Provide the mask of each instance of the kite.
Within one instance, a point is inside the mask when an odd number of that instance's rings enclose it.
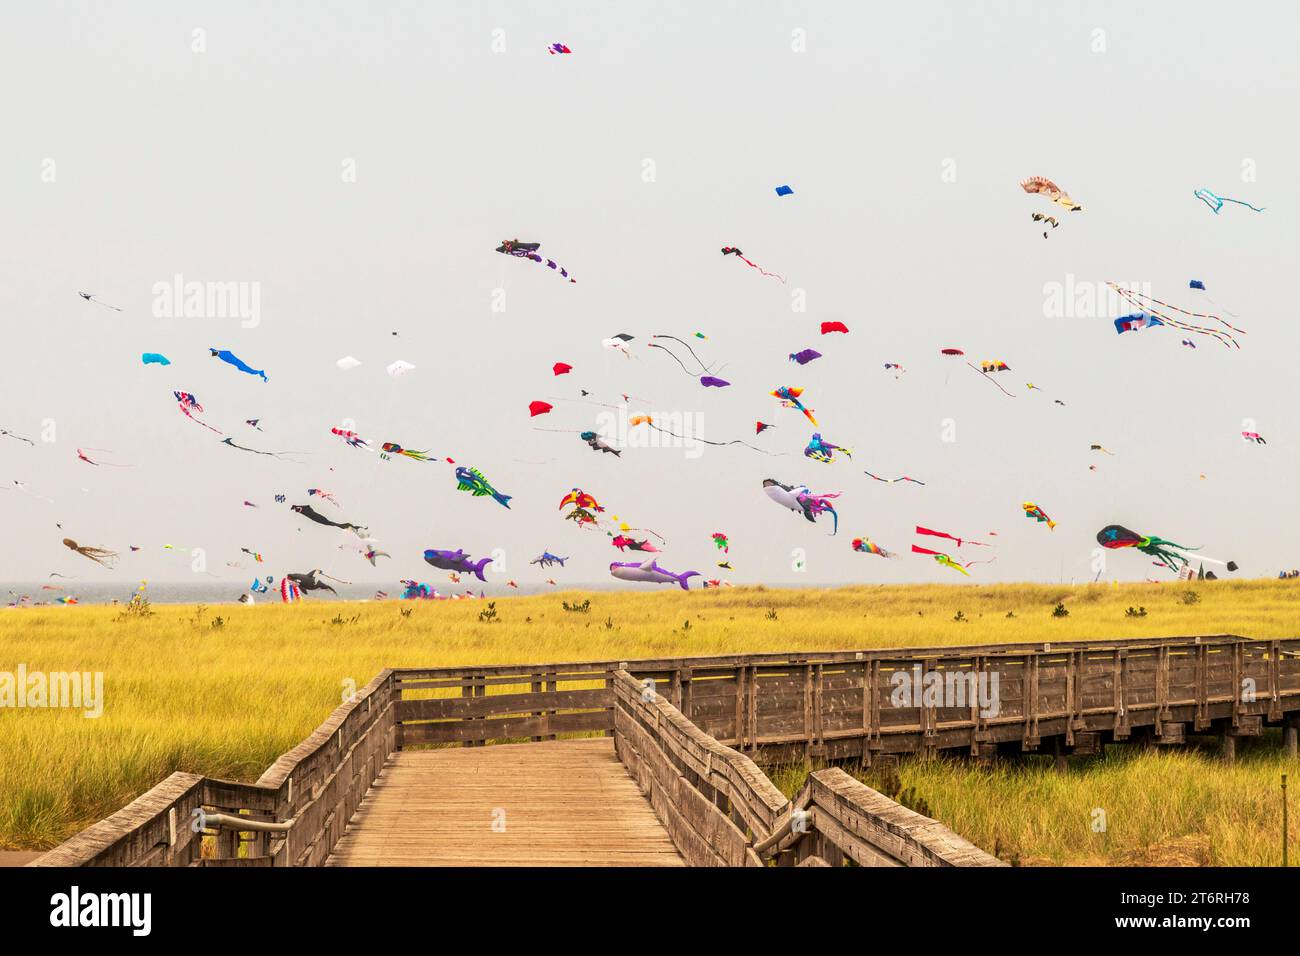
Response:
[[[259,424],[260,419],[251,419],[245,420],[245,424],[246,424],[258,431],[262,431]]]
[[[1241,434],[1244,440],[1256,443],[1257,444],[1267,444],[1266,442],[1258,432],[1246,431],[1242,431]]]
[[[603,512],[604,508],[598,504],[594,497],[578,488],[575,488],[560,501],[559,509],[563,509],[566,505],[571,504],[578,508],[594,510],[598,512]]]
[[[77,294],[85,300],[102,306],[111,310],[120,312],[123,310],[117,307],[100,301],[96,295],[79,291]]]
[[[1241,200],[1218,196],[1206,188],[1199,188],[1194,191],[1194,195],[1203,202],[1217,215],[1225,202],[1229,202],[1242,205],[1257,212],[1263,212],[1264,208],[1254,206]]]
[[[649,543],[648,539],[638,541],[628,536],[622,535],[616,535],[612,537],[612,545],[621,551],[628,550],[647,552],[658,552],[659,549]]]
[[[376,558],[381,556],[384,557],[392,557],[389,553],[380,551],[371,546],[363,550],[362,554],[373,566],[377,566]]]
[[[278,503],[286,503],[286,495],[282,494],[274,494],[274,500]]]
[[[572,53],[571,49],[564,44],[559,42],[551,44],[548,48],[548,53],[553,55],[556,54],[570,54]]]
[[[553,374],[557,376],[570,373],[572,370],[572,366],[563,362],[558,362],[553,365]]]
[[[1099,444],[1090,444],[1090,450],[1095,451],[1099,451],[1110,456],[1114,456],[1114,453],[1109,451]]]
[[[350,530],[358,534],[366,530],[366,526],[360,526],[350,523],[338,523],[317,512],[309,505],[292,505],[291,510],[316,523],[345,530]]]
[[[203,408],[192,393],[180,391],[174,391],[173,393],[178,403],[179,408],[189,419],[218,434],[222,434],[222,432],[194,417],[193,411],[203,412]]]
[[[1002,362],[983,362],[983,369],[975,367],[972,363],[968,362],[965,364],[980,374],[993,384],[1006,395],[1013,398],[1017,397],[1005,389],[1001,384],[991,377],[991,373],[1010,369]],[[949,350],[944,350],[945,354]]]
[[[432,549],[424,550],[424,560],[433,567],[453,572],[472,573],[477,576],[480,581],[486,581],[483,570],[494,561],[492,557],[485,557],[475,561],[465,552],[461,548],[455,551]]]
[[[1051,201],[1059,204],[1072,211],[1079,211],[1084,208],[1075,202],[1058,186],[1052,181],[1040,176],[1032,176],[1020,183],[1022,189],[1029,194],[1041,194]]]
[[[652,340],[659,339],[664,339],[675,342],[684,347],[699,367],[700,372],[692,372],[674,352],[665,346],[653,341],[647,345],[651,348],[658,348],[671,356],[687,374],[697,377],[714,371],[712,367],[704,363],[693,350],[689,343],[673,335],[661,334],[655,334],[651,336]]]
[[[261,377],[264,382],[269,381],[268,377],[264,371],[254,369],[236,356],[231,352],[227,350],[219,350],[210,348],[211,357],[215,357],[233,366],[240,371],[248,374]]]
[[[34,447],[34,442],[27,438],[17,435],[6,429],[0,428],[0,436],[10,437],[20,441],[26,442]]]
[[[979,546],[991,546],[989,544],[953,536],[947,533],[916,526],[915,531],[916,534],[938,537],[954,541],[959,549],[965,544]]]
[[[394,442],[384,442],[381,447],[383,456],[399,455],[419,461],[430,461],[435,459],[429,457],[429,452],[406,449],[399,444]]]
[[[799,399],[804,389],[787,386],[781,386],[768,394],[779,399],[783,407],[793,408],[801,412],[814,426],[818,424],[813,416],[813,410],[805,407]]]
[[[363,364],[351,355],[341,358],[336,362],[336,366],[342,370],[347,371],[355,368]]]
[[[896,379],[900,378],[902,374],[905,374],[906,370],[901,364],[889,362],[884,363],[885,370],[894,370]]]
[[[809,348],[789,355],[789,360],[796,362],[801,366],[822,357],[822,353],[818,352],[813,349]]]
[[[852,540],[851,545],[854,551],[864,553],[874,554],[886,558],[891,558],[896,556],[893,552],[889,552],[873,542],[868,538],[860,537]]]
[[[776,195],[780,197],[793,194],[793,189],[788,185],[782,185],[775,188]]]
[[[552,554],[545,550],[541,555],[530,562],[530,565],[539,565],[544,569],[548,568],[553,564],[558,564],[563,567],[568,558],[567,556],[563,557]]]
[[[981,362],[981,371],[986,374],[995,372],[1010,371],[1009,367],[1006,363],[999,360],[986,360]]]
[[[720,561],[715,563],[717,567],[729,570],[734,570],[733,566],[727,561]]]
[[[582,441],[586,442],[593,451],[612,454],[621,458],[621,450],[615,448],[607,443],[594,431],[583,431],[579,436]]]
[[[1031,214],[1032,221],[1037,222],[1043,222],[1050,225],[1053,230],[1059,226],[1059,221],[1053,216],[1046,215],[1041,213],[1036,212]],[[1048,238],[1048,231],[1042,233],[1044,239]]]
[[[509,502],[512,496],[503,494],[494,489],[482,473],[475,468],[456,467],[455,476],[458,482],[456,491],[468,491],[475,497],[490,496],[501,505],[509,509]]]
[[[760,421],[756,421],[755,434],[761,434],[765,430],[774,427],[774,425],[764,423]]]
[[[332,593],[337,594],[336,590],[322,581],[318,581],[315,576],[319,575],[323,578],[328,578],[339,583],[349,583],[340,581],[327,575],[320,569],[314,569],[306,573],[290,573],[285,576],[285,580],[296,586],[298,592],[306,592],[316,590],[328,590]]]
[[[280,458],[285,455],[292,455],[307,454],[303,452],[288,451],[284,452],[267,452],[254,449],[236,444],[230,436],[222,439],[222,443],[236,449],[245,451],[260,455]]]
[[[78,459],[94,466],[105,465],[113,467],[130,467],[132,466],[106,462],[98,462],[91,459],[85,454],[86,451],[97,452],[104,452],[112,454],[109,450],[92,448],[85,449],[77,448],[76,452]]]
[[[412,364],[400,359],[395,361],[386,367],[386,371],[389,376],[394,378],[403,376],[417,367]]]
[[[334,494],[325,490],[316,488],[307,489],[308,496],[319,497],[330,502],[337,508],[342,508]]]
[[[1050,530],[1055,530],[1056,522],[1049,517],[1040,507],[1033,502],[1024,502],[1022,506],[1026,517],[1035,519],[1040,523],[1046,522]]]
[[[805,456],[821,462],[829,463],[833,461],[833,452],[840,451],[847,457],[852,458],[850,450],[823,440],[820,433],[814,433],[804,451]]]
[[[1216,308],[1221,308],[1209,294],[1203,281],[1195,279],[1189,280],[1189,289],[1198,290],[1205,294],[1204,299]],[[1236,314],[1223,308],[1224,313],[1237,319]]]
[[[610,564],[610,574],[620,580],[650,583],[676,583],[684,590],[689,590],[687,582],[691,577],[700,576],[700,572],[694,571],[675,573],[659,567],[656,559],[652,558],[642,563],[632,562],[627,563],[615,562]]]
[[[597,525],[597,518],[587,509],[579,507],[575,507],[569,514],[565,516],[565,520],[573,520],[580,527],[587,525]]]
[[[705,387],[728,387],[731,383],[715,376],[705,375],[700,378],[700,384]]]
[[[627,344],[634,340],[634,336],[626,333],[621,333],[602,340],[603,347],[612,351],[616,350],[624,353],[626,357],[630,358],[631,354]]]
[[[248,507],[259,507],[256,504],[246,499],[243,504]]]
[[[368,442],[362,438],[355,432],[347,429],[336,427],[331,427],[331,433],[343,439],[350,447],[357,448],[363,448],[368,447]]]
[[[763,480],[763,489],[771,500],[789,510],[800,513],[810,522],[815,522],[818,516],[824,513],[830,513],[833,517],[833,527],[832,536],[838,531],[838,515],[830,501],[841,493],[825,493],[815,496],[806,485],[787,485],[770,478]]]
[[[942,348],[940,351],[942,355],[951,357],[964,356],[964,351],[958,348]]]
[[[118,558],[118,553],[110,550],[94,547],[78,545],[76,541],[65,537],[62,542],[65,546],[79,554],[90,559],[107,568],[112,568],[112,562]]]
[[[767,455],[773,454],[739,439],[721,442],[704,439],[698,436],[682,435],[656,424],[650,415],[637,415],[629,418],[628,423],[633,426],[645,424],[656,431],[686,441],[694,441],[717,447],[721,447],[738,444]]]
[[[820,323],[820,331],[822,335],[829,334],[835,332],[847,334],[849,331],[848,327],[842,322],[838,321],[828,321]]]
[[[884,478],[876,475],[868,471],[864,471],[865,474],[875,480],[884,483],[896,483],[901,481],[910,482],[924,486],[926,483],[907,476],[902,476],[894,478]]]
[[[717,532],[712,533],[712,539],[716,547],[724,551],[724,553],[729,553],[729,541],[728,537],[725,533]]]
[[[530,402],[529,407],[530,417],[535,417],[542,414],[546,414],[553,410],[553,406],[546,402],[538,400]]]
[[[567,278],[570,283],[576,283],[576,280],[570,277],[567,271],[552,260],[539,255],[536,250],[540,247],[540,243],[529,243],[521,242],[517,239],[503,240],[500,246],[496,247],[496,252],[519,258],[525,258],[537,263],[544,263],[552,270],[557,270],[562,277]]]
[[[1195,349],[1196,347],[1195,343],[1188,339],[1184,339],[1180,341],[1183,346]]]
[[[1211,327],[1189,323],[1184,319],[1211,319],[1235,333],[1246,334],[1245,330],[1235,327],[1217,315],[1192,312],[1172,305],[1140,292],[1121,288],[1116,283],[1107,281],[1106,285],[1141,311],[1115,320],[1117,333],[1144,328],[1154,325],[1165,325],[1187,331],[1214,337],[1227,347],[1241,348],[1233,335]],[[1120,324],[1128,321],[1135,323],[1126,327]],[[1184,318],[1175,318],[1170,312],[1176,313]]]
[[[779,274],[768,272],[744,256],[740,249],[733,247],[725,246],[720,250],[724,256],[729,255],[734,255],[750,267],[757,270],[764,276],[777,278],[784,284],[786,280]]]
[[[1132,547],[1143,553],[1158,559],[1158,563],[1176,572],[1189,563],[1188,558],[1179,552],[1184,551],[1195,552],[1197,548],[1191,548],[1154,536],[1144,536],[1118,525],[1109,525],[1097,533],[1096,539],[1100,545],[1111,550]],[[1198,555],[1198,560],[1209,561],[1213,563],[1225,565],[1230,572],[1238,569],[1234,560],[1226,562]]]
[[[913,553],[925,554],[933,556],[936,562],[958,571],[964,575],[971,576],[965,566],[955,560],[947,554],[924,548],[913,544],[911,547]]]
[[[273,582],[272,576],[267,576],[264,582],[261,578],[254,578],[249,587],[251,591],[258,593],[267,593],[269,589],[269,585]]]
[[[253,557],[257,563],[263,563],[263,558],[261,553],[245,548],[240,548],[241,552],[245,553]]]
[[[166,366],[171,364],[170,360],[160,353],[146,352],[141,355],[142,363],[146,365],[155,364]]]

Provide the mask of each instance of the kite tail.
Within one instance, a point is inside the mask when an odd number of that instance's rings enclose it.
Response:
[[[1231,202],[1243,205],[1255,211],[1260,212],[1264,211],[1264,207],[1256,207],[1244,201],[1233,199],[1226,197],[1218,197],[1227,202]]]
[[[763,275],[767,277],[777,277],[784,285],[786,281],[780,274],[768,272],[744,256],[737,253],[738,257],[748,265],[758,271]]]

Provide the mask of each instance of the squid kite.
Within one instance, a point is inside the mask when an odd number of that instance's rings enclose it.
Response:
[[[215,357],[244,373],[260,377],[264,382],[269,381],[264,370],[256,370],[228,350],[218,350],[210,347],[210,357]]]
[[[399,444],[395,442],[384,442],[381,447],[382,451],[381,457],[387,456],[398,455],[419,461],[432,461],[428,451],[420,451],[404,448]]]
[[[569,276],[567,270],[559,266],[556,262],[537,253],[541,243],[531,242],[521,242],[517,239],[502,241],[501,245],[496,248],[496,252],[519,258],[524,258],[540,264],[545,263],[547,267],[554,271],[558,271],[561,276],[567,279],[571,283],[576,283],[576,280]]]
[[[815,523],[817,518],[824,513],[830,513],[833,518],[833,527],[832,536],[838,532],[838,515],[831,503],[831,499],[839,497],[840,493],[813,494],[806,485],[787,485],[770,478],[763,480],[762,487],[769,498],[781,506],[797,513],[801,513],[810,522]]]
[[[847,457],[852,458],[851,451],[844,447],[833,444],[824,440],[819,433],[814,433],[804,451],[804,455],[817,461],[828,463],[833,462],[833,453],[839,451]]]
[[[112,562],[118,558],[118,553],[107,549],[80,545],[75,541],[69,538],[65,538],[61,540],[65,546],[79,554],[90,559],[103,566],[109,568],[113,566]]]
[[[221,431],[209,425],[194,417],[193,412],[204,412],[203,407],[192,393],[180,391],[174,391],[173,393],[178,403],[178,407],[186,417],[206,428],[218,434],[223,434]]]
[[[1185,546],[1154,536],[1144,536],[1118,525],[1109,525],[1098,532],[1096,539],[1101,546],[1112,550],[1131,547],[1158,560],[1154,563],[1160,564],[1176,572],[1189,563],[1188,557],[1179,552],[1187,551],[1192,553],[1198,549]],[[1230,571],[1236,571],[1238,566],[1235,561],[1222,561],[1197,554],[1198,560],[1224,565]]]
[[[1056,522],[1049,517],[1040,507],[1033,502],[1023,502],[1022,507],[1026,517],[1033,519],[1040,523],[1046,522],[1050,530],[1055,530]]]
[[[768,272],[744,256],[739,248],[725,246],[720,250],[724,256],[729,255],[734,255],[750,267],[758,271],[764,276],[778,278],[784,285],[786,280],[779,274]]]

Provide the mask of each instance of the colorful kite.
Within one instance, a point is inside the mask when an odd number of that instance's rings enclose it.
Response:
[[[1199,188],[1194,191],[1194,195],[1203,202],[1217,215],[1225,202],[1233,203],[1242,205],[1257,212],[1263,212],[1264,208],[1254,206],[1244,201],[1230,198],[1218,196],[1206,188]]]
[[[559,42],[553,43],[548,47],[548,53],[553,55],[558,54],[570,54],[572,53],[571,49],[564,44]]]
[[[484,557],[476,561],[460,548],[454,551],[446,550],[428,549],[424,551],[424,560],[432,566],[444,570],[462,573],[471,573],[478,577],[480,581],[486,581],[483,571],[488,565],[493,563],[493,557]]]
[[[1046,522],[1050,530],[1055,530],[1056,522],[1049,517],[1038,505],[1032,502],[1023,502],[1022,507],[1026,517],[1034,519],[1040,523]]]
[[[1132,547],[1143,553],[1158,559],[1155,563],[1160,564],[1176,572],[1189,563],[1188,557],[1178,552],[1196,552],[1196,548],[1181,545],[1155,536],[1144,536],[1118,525],[1109,525],[1098,532],[1096,539],[1101,546],[1111,550]],[[1238,570],[1235,561],[1222,561],[1197,554],[1196,559],[1224,565],[1231,571]]]
[[[578,508],[593,510],[600,513],[605,510],[594,497],[578,488],[573,488],[562,500],[557,510],[561,510],[567,505],[571,504]]]
[[[269,381],[265,372],[261,370],[257,370],[248,365],[228,350],[221,350],[210,348],[211,357],[215,357],[226,363],[231,365],[240,371],[251,375],[261,377],[264,382]]]
[[[1106,285],[1141,311],[1115,320],[1117,333],[1149,327],[1155,325],[1167,325],[1181,330],[1210,336],[1218,340],[1227,347],[1241,348],[1231,332],[1246,334],[1244,330],[1233,326],[1217,315],[1192,312],[1172,305],[1140,292],[1121,288],[1117,283],[1107,281]],[[1207,326],[1188,323],[1185,319],[1211,319],[1231,331],[1226,332]],[[1174,317],[1171,312],[1183,318]]]
[[[1079,211],[1084,208],[1075,202],[1058,186],[1050,180],[1040,176],[1032,176],[1020,183],[1022,189],[1028,194],[1039,194],[1053,202],[1061,205],[1072,211]]]
[[[579,437],[583,441],[594,451],[604,453],[613,454],[617,457],[621,457],[621,450],[615,448],[607,443],[594,431],[585,431],[580,433]]]
[[[804,389],[788,386],[781,386],[768,394],[779,399],[783,407],[792,408],[801,412],[814,426],[818,424],[813,416],[813,410],[805,407],[800,399]]]
[[[545,550],[541,555],[530,562],[530,565],[539,565],[545,569],[554,564],[559,564],[562,568],[568,559],[567,555],[563,557],[552,554]]]
[[[915,534],[938,537],[954,541],[957,547],[959,548],[966,544],[978,546],[991,546],[989,544],[953,536],[944,532],[929,529],[919,526],[915,526]]]
[[[913,553],[925,554],[932,556],[937,563],[951,568],[958,571],[966,576],[970,576],[969,572],[964,565],[954,559],[946,553],[939,552],[918,546],[914,544],[910,547]]]
[[[851,545],[854,551],[862,553],[868,553],[887,558],[891,558],[897,556],[893,553],[887,551],[876,544],[868,538],[860,537],[852,540]]]
[[[980,370],[985,374],[997,372],[1010,371],[1010,367],[1005,362],[998,360],[986,360],[981,362]]]
[[[837,451],[842,452],[847,457],[852,458],[850,449],[830,443],[824,440],[819,433],[814,433],[804,451],[805,456],[821,462],[829,463],[833,461],[833,453]]]
[[[740,249],[733,247],[722,247],[721,251],[724,256],[729,255],[734,255],[750,267],[758,271],[764,276],[777,278],[784,284],[786,280],[779,274],[768,272],[744,256]]]
[[[398,455],[419,461],[431,461],[436,459],[430,457],[429,451],[421,451],[406,449],[396,442],[383,442],[381,448],[382,450],[381,457],[387,456]]]
[[[756,421],[755,434],[760,434],[767,429],[775,427],[774,425],[764,423],[760,421]]]
[[[473,497],[490,496],[501,505],[509,509],[509,502],[512,496],[503,494],[494,489],[482,473],[475,468],[457,467],[455,471],[455,476],[458,482],[456,490],[461,491],[469,491]]]
[[[336,427],[331,427],[331,433],[343,439],[348,446],[355,448],[368,448],[368,442],[364,439],[360,437],[358,433],[347,429]]]
[[[173,393],[178,403],[179,408],[189,419],[218,434],[224,434],[220,431],[194,417],[193,412],[203,412],[203,408],[192,393],[180,391],[174,391]]]
[[[617,548],[621,551],[628,550],[646,552],[658,552],[659,549],[649,543],[648,539],[639,541],[629,536],[621,535],[614,535],[611,542],[613,546]]]
[[[884,363],[885,370],[894,370],[896,379],[901,378],[901,374],[905,374],[906,370],[901,364],[889,362]]]
[[[334,494],[323,489],[313,488],[308,488],[307,492],[309,496],[318,497],[331,503],[337,508],[342,508]]]
[[[838,532],[838,515],[830,501],[842,493],[826,493],[814,495],[806,485],[787,485],[770,478],[763,480],[762,486],[768,497],[776,503],[789,510],[802,514],[810,522],[815,522],[822,513],[830,513],[833,517],[833,527],[832,536]]]
[[[529,243],[521,242],[517,239],[502,241],[501,245],[496,248],[496,252],[519,258],[524,258],[537,263],[544,263],[552,270],[557,270],[562,277],[567,278],[570,283],[576,283],[576,280],[570,277],[567,271],[551,259],[543,257],[537,253],[540,243]]]
[[[1241,431],[1242,438],[1246,441],[1262,445],[1267,443],[1258,432],[1250,431]]]
[[[716,548],[724,551],[724,553],[729,553],[729,540],[727,534],[720,532],[713,532],[712,539]]]

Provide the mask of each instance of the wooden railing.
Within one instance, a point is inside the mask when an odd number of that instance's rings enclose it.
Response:
[[[754,777],[756,765],[852,759],[868,765],[883,755],[954,750],[985,756],[1001,748],[1033,752],[1049,737],[1057,754],[1097,752],[1101,744],[1140,734],[1157,743],[1181,743],[1187,733],[1219,733],[1229,754],[1235,738],[1261,733],[1265,722],[1283,726],[1285,747],[1294,755],[1300,730],[1300,639],[1258,641],[1221,635],[1204,637],[720,656],[691,658],[386,670],[251,785],[176,773],[110,817],[84,830],[42,857],[36,865],[318,865],[326,859],[390,753],[399,749],[618,733],[632,748],[658,780],[661,806],[675,784],[663,761],[718,807],[743,840],[725,829],[701,832],[696,857],[732,861],[748,857],[775,825],[772,793]],[[923,699],[900,705],[892,699],[899,675],[964,685],[997,679],[996,712],[972,700]],[[629,681],[658,703],[648,709],[633,704]],[[656,716],[658,759],[644,738],[652,711]],[[691,821],[707,829],[711,815]]]

